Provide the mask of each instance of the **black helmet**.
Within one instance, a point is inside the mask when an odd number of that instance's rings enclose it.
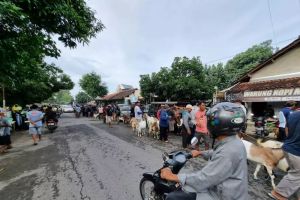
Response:
[[[215,105],[207,112],[208,125],[208,129],[214,138],[215,138],[221,135],[234,135],[240,132],[241,130],[244,126],[246,119],[245,113],[244,112],[241,106],[237,104],[227,102],[223,102]]]

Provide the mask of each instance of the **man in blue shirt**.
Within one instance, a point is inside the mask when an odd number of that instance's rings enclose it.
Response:
[[[41,138],[42,120],[44,115],[42,112],[37,110],[38,108],[38,106],[34,105],[31,106],[31,111],[27,113],[27,117],[30,123],[29,126],[29,134],[32,135],[32,140],[33,138],[34,145],[38,145],[37,144],[38,139],[42,139]]]
[[[287,123],[289,119],[290,114],[296,109],[296,105],[297,105],[295,101],[290,101],[286,103],[285,107],[280,110],[279,115],[279,133],[278,140],[280,141],[284,141],[286,138],[286,131]]]
[[[287,124],[287,130],[288,134],[283,146],[284,153],[290,168],[287,175],[283,177],[283,178],[273,191],[269,194],[275,199],[283,200],[287,199],[296,193],[298,199],[300,199],[300,111],[297,111],[290,115]]]

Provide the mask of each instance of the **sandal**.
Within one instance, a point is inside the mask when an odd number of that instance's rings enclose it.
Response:
[[[269,193],[268,192],[268,196],[275,200],[286,200],[288,199],[284,197],[275,191],[274,190],[272,191]]]

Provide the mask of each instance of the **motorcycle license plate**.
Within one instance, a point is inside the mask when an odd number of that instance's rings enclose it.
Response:
[[[258,127],[258,128],[255,129],[257,130],[261,130],[262,132],[263,128],[262,127]]]
[[[48,123],[48,125],[54,125],[54,123]]]

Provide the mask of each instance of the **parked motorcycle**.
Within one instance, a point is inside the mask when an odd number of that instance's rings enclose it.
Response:
[[[54,131],[57,127],[57,121],[56,123],[53,119],[49,119],[46,123],[46,125],[47,129],[51,132],[49,133],[53,133]]]
[[[260,137],[264,137],[268,135],[265,129],[265,118],[262,116],[258,116],[260,117],[255,117],[254,120],[255,130],[255,134]]]
[[[174,151],[170,153],[164,153],[163,156],[163,167],[159,169],[153,173],[144,173],[142,178],[140,182],[140,192],[142,199],[143,200],[165,200],[168,193],[175,191],[181,190],[182,189],[180,185],[174,182],[172,182],[165,180],[160,177],[160,173],[161,169],[168,167],[169,167],[174,174],[178,174],[179,172],[184,166],[189,159],[192,158],[192,154],[189,152],[181,150],[177,151]],[[195,137],[194,137],[191,142],[192,146],[196,145],[198,141],[199,140]]]
[[[278,120],[276,119],[271,118],[267,118],[260,116],[254,118],[255,126],[255,132],[257,136],[261,137],[265,137],[269,135],[270,133],[274,132],[275,129],[278,128]]]

